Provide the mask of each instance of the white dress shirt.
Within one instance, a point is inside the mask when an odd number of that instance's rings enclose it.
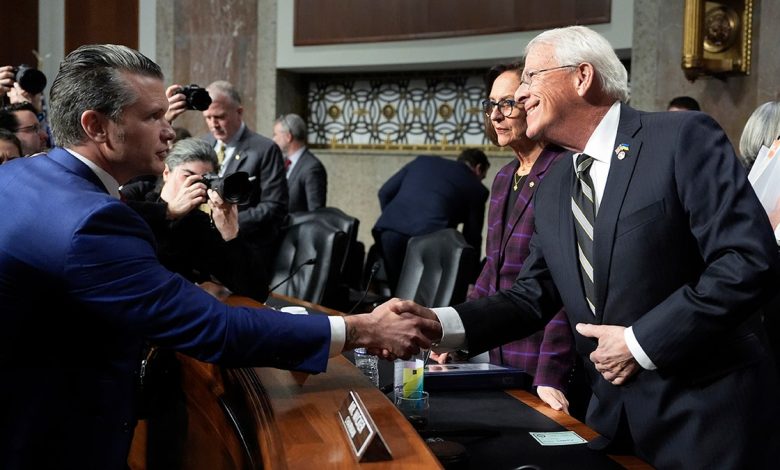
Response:
[[[300,158],[306,149],[304,145],[296,151],[289,155],[284,157],[290,161],[288,168],[287,166],[286,176],[288,179],[297,162]]]

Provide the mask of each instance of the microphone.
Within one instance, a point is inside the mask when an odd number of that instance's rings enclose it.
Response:
[[[280,286],[288,281],[296,274],[305,266],[310,265],[314,265],[316,262],[316,258],[311,258],[306,260],[298,265],[291,271],[289,275],[285,277],[285,278],[270,289],[269,292],[273,292],[275,290]]]
[[[352,307],[347,313],[348,315],[353,313],[356,308],[364,301],[366,297],[372,281],[374,276],[378,271],[380,267],[380,263],[377,259],[372,265],[368,279],[364,290],[361,297]]]

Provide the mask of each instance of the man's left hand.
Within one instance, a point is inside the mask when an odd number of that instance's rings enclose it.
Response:
[[[598,346],[590,355],[590,359],[605,379],[614,385],[622,385],[641,368],[631,353],[625,341],[624,334],[625,326],[585,324],[581,323],[576,325],[577,331],[584,336],[598,339]]]

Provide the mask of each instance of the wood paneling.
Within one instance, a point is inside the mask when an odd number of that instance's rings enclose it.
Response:
[[[403,0],[387,1],[365,0],[333,0],[326,2],[318,0],[295,0],[294,44],[298,46],[337,43],[350,43],[374,41],[386,41],[486,34],[543,29],[576,24],[606,23],[610,21],[611,0],[498,0],[484,1],[462,0]]]
[[[36,58],[32,51],[38,49],[38,1],[0,0],[0,30],[3,36],[3,44],[0,48],[0,66],[25,64],[37,67],[38,63]]]
[[[102,44],[107,43],[124,45],[136,49],[138,48],[138,31],[139,13],[138,0],[65,0],[65,50],[66,54],[85,44]]]

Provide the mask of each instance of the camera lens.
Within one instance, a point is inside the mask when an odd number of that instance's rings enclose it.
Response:
[[[18,67],[15,80],[23,90],[33,95],[40,93],[45,89],[47,81],[45,76],[41,71],[24,65]]]
[[[188,106],[192,109],[202,111],[206,110],[210,105],[212,101],[208,93],[205,89],[200,88],[192,91],[188,97]]]

